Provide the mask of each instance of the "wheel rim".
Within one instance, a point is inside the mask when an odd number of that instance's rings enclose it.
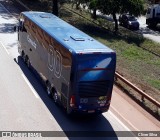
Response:
[[[56,92],[54,92],[53,98],[55,103],[57,103],[58,96]]]
[[[22,53],[22,57],[24,62],[25,62],[25,58],[26,60],[24,53]]]
[[[51,93],[49,85],[47,87],[47,94],[50,95],[51,95]]]
[[[30,60],[28,58],[26,62],[29,69],[30,66]]]
[[[23,57],[24,56],[24,52],[22,51],[21,53],[21,57]]]

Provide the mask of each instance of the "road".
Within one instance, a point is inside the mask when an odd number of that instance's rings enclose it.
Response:
[[[142,34],[143,34],[143,36],[156,42],[160,43],[160,30],[156,29],[158,30],[155,30],[149,29],[147,25],[146,24],[146,18],[143,16],[140,17],[136,20],[138,20],[140,24],[140,30],[138,32]]]
[[[0,80],[0,131],[79,131],[91,131],[89,132],[106,131],[104,132],[112,131],[114,137],[111,138],[107,137],[93,137],[95,138],[87,137],[69,137],[66,132],[64,135],[67,137],[58,137],[58,139],[77,139],[91,140],[92,139],[101,140],[105,139],[118,140],[116,139],[125,140],[130,140],[141,139],[152,140],[152,137],[135,137],[132,131],[160,131],[160,123],[148,113],[135,103],[123,93],[116,87],[114,87],[113,95],[110,109],[108,112],[96,117],[91,118],[89,117],[72,117],[68,116],[62,108],[56,106],[51,99],[47,97],[47,94],[45,90],[34,74],[27,68],[20,58],[17,49],[17,33],[13,32],[13,27],[17,20],[13,15],[17,15],[16,12],[19,12],[8,2],[10,1],[1,0],[0,9],[0,75],[1,73]],[[122,136],[121,131],[125,132],[132,137]],[[36,138],[39,139],[57,139],[56,137]],[[10,138],[6,136],[5,140]],[[25,139],[19,137],[18,139]]]

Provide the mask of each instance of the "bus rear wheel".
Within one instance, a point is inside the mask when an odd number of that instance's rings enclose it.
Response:
[[[26,56],[25,58],[25,54],[22,50],[21,55],[21,56],[24,62],[25,62]]]
[[[28,57],[29,56],[26,56],[25,61],[26,64],[29,69],[30,67],[30,61]]]
[[[51,88],[51,86],[49,82],[48,81],[46,85],[47,95],[51,98],[52,97]]]
[[[56,91],[57,90],[53,90],[52,95],[53,101],[54,99],[55,104],[58,104],[58,95]]]

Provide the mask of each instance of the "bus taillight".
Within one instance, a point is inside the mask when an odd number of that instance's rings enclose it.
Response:
[[[106,102],[105,106],[108,106],[111,102],[111,96],[107,98],[107,102]]]
[[[70,106],[73,107],[75,106],[75,96],[73,94],[70,99]]]

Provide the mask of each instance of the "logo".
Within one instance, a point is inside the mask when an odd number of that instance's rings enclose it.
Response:
[[[2,132],[2,137],[12,137],[11,132]]]
[[[2,138],[5,138],[18,137],[16,138],[21,137],[19,138],[26,137],[42,137],[42,136],[41,132],[36,132],[32,131],[34,132],[26,131],[13,131],[15,132],[11,131],[12,132],[6,131],[8,132],[4,132],[0,133],[2,134]],[[0,136],[1,137],[1,134]]]
[[[84,104],[88,103],[88,98],[81,98],[80,101],[80,103]]]
[[[100,101],[106,100],[106,96],[101,96],[97,99]]]

